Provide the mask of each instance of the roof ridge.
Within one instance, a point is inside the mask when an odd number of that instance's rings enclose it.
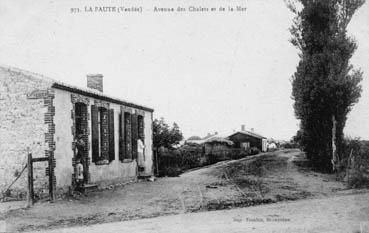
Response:
[[[247,134],[258,137],[263,138],[267,138],[257,133],[251,131],[245,130],[240,130],[238,131],[237,131],[229,135],[228,137],[233,135],[237,133],[242,133]]]

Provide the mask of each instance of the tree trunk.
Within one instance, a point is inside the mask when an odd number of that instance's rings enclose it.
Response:
[[[331,159],[333,171],[337,171],[338,167],[337,149],[336,142],[336,126],[337,122],[335,117],[336,116],[332,115],[332,161]]]

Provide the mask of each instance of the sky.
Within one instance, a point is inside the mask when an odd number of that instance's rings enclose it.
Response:
[[[298,130],[298,121],[294,115],[290,81],[298,62],[298,52],[289,42],[290,35],[288,29],[291,25],[293,16],[282,0],[181,0],[122,1],[118,0],[39,0],[37,5],[31,0],[0,0],[0,65],[16,67],[45,75],[61,81],[82,87],[86,87],[86,74],[99,73],[104,74],[104,93],[154,108],[154,118],[164,117],[168,123],[177,122],[186,138],[193,135],[204,136],[208,133],[218,132],[223,133],[239,130],[242,124],[269,138],[289,140]],[[355,37],[359,47],[352,59],[352,64],[364,72],[362,97],[348,116],[345,132],[348,136],[369,139],[369,1],[355,15],[349,26],[349,33]],[[153,12],[154,7],[215,7],[242,6],[248,8],[242,12]],[[110,12],[84,12],[84,8],[98,6],[142,6],[143,12],[118,13]],[[80,8],[80,13],[71,13],[71,8]]]

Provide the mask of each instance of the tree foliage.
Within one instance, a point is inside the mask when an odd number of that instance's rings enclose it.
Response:
[[[361,92],[360,82],[362,78],[362,71],[353,68],[349,61],[357,47],[355,40],[347,35],[347,26],[356,10],[363,4],[365,0],[296,0],[287,2],[288,7],[295,15],[290,31],[292,36],[291,43],[299,49],[300,61],[296,71],[292,77],[292,97],[294,101],[295,116],[300,120],[299,140],[301,145],[315,166],[324,170],[331,170],[332,144],[332,118],[336,121],[336,141],[338,158],[342,154],[343,138],[343,131],[347,117],[354,104],[358,102]]]
[[[174,122],[172,126],[171,127],[165,122],[164,118],[160,118],[162,119],[155,119],[153,123],[153,143],[155,148],[163,147],[171,149],[172,148],[180,142],[183,138],[182,132],[180,130],[178,125]]]

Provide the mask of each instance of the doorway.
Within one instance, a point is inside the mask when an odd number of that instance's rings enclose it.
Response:
[[[88,146],[88,128],[87,105],[83,103],[75,103],[75,136],[74,134],[75,150],[74,157],[75,161],[80,160],[83,166],[83,181],[85,184],[88,183],[89,179],[89,169]]]

